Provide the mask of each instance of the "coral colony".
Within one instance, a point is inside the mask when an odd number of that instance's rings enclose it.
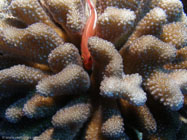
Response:
[[[187,140],[187,21],[187,17],[183,9],[183,3],[179,0],[0,0],[0,114],[1,118],[0,123],[0,135],[3,139],[20,140],[130,140]],[[81,58],[83,53],[92,60],[89,63],[91,67],[90,69],[85,68],[84,58]],[[84,45],[83,51],[81,48],[83,43]],[[92,25],[94,21],[97,25]],[[88,37],[87,41],[84,37]]]

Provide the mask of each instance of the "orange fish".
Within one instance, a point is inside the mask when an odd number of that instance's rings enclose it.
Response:
[[[95,35],[96,28],[97,16],[96,10],[92,1],[90,0],[86,0],[86,4],[88,5],[89,9],[90,15],[87,21],[86,20],[86,24],[82,35],[81,46],[81,55],[83,60],[84,66],[87,70],[90,70],[92,66],[92,60],[91,55],[88,49],[88,40],[90,37]]]

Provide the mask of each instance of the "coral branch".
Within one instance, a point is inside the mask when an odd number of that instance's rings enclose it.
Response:
[[[99,16],[97,23],[97,33],[96,31],[97,36],[106,40],[110,41],[115,44],[115,47],[119,49],[120,45],[121,47],[127,39],[127,38],[130,34],[131,33],[135,23],[136,16],[134,12],[127,9],[120,9],[112,7],[108,7],[104,12],[104,13]]]
[[[73,139],[73,138],[86,121],[87,121],[91,114],[91,108],[92,108],[90,103],[88,99],[83,97],[81,98],[75,99],[75,100],[71,102],[63,108],[58,111],[53,117],[52,120],[52,124],[53,124],[55,128],[57,128],[61,129],[61,134],[67,137],[68,135],[69,139]]]
[[[169,70],[180,69],[187,69],[187,47],[183,47],[185,48],[182,48],[178,50],[177,51],[176,59],[173,61],[169,63],[164,65],[164,68]]]
[[[146,134],[150,134],[155,133],[157,129],[157,125],[156,121],[153,116],[149,109],[146,105],[140,106],[135,106],[130,104],[126,101],[122,99],[120,101],[122,112],[124,114],[126,122],[130,123],[130,124]]]
[[[124,123],[123,123],[123,119],[117,107],[117,105],[115,101],[112,100],[105,100],[104,104],[105,103],[104,107],[103,107],[103,124],[102,123],[101,132],[104,137],[108,139],[120,139],[120,138],[124,138],[125,137],[125,135],[123,131],[124,131]],[[108,102],[108,103],[105,103],[105,102]],[[110,102],[110,105],[109,105],[109,102]],[[107,105],[107,106],[106,105]]]
[[[2,29],[0,29],[0,46],[1,52],[11,54],[15,56],[18,56],[22,58],[41,63],[47,63],[46,59],[51,50],[52,50],[61,44],[63,44],[63,39],[60,38],[53,29],[46,25],[42,23],[37,23],[29,26],[28,28],[24,29],[19,29],[14,27],[10,27]]]
[[[37,94],[35,95],[25,103],[23,109],[24,115],[28,117],[29,118],[41,118],[46,117],[50,115],[54,114],[57,108],[55,101],[55,98],[53,97],[44,97]]]
[[[101,131],[102,117],[102,111],[100,106],[99,109],[94,112],[90,122],[89,121],[88,127],[86,133],[85,139],[88,140],[94,140],[92,139],[97,140],[104,140],[101,135]]]
[[[103,76],[107,76],[107,77],[111,76],[122,77],[123,70],[122,59],[120,55],[116,49],[115,49],[113,44],[105,40],[101,39],[97,37],[92,37],[88,40],[89,48],[89,49],[94,61],[93,66],[94,64],[94,68],[93,73],[94,77],[97,77],[102,78]],[[98,80],[97,82],[99,82]],[[101,76],[98,76],[99,75]]]
[[[36,87],[38,93],[44,96],[64,95],[68,94],[68,95],[81,93],[82,92],[86,92],[88,89],[90,85],[90,82],[88,74],[83,70],[83,68],[77,65],[71,64],[64,69],[60,72],[55,75],[50,76],[41,80]]]
[[[181,48],[187,45],[187,26],[184,24],[180,22],[175,22],[168,24],[164,25],[162,31],[161,38],[164,42],[172,44],[176,46],[176,48]]]
[[[178,110],[183,106],[184,98],[180,89],[181,85],[186,84],[186,80],[180,80],[183,79],[183,74],[184,72],[186,77],[186,70],[182,71],[181,69],[181,71],[177,71],[173,73],[166,73],[159,71],[157,71],[151,74],[149,78],[147,79],[145,83],[145,87],[147,88],[154,98],[158,100],[166,106],[168,107],[172,110]],[[178,78],[180,79],[177,79]]]
[[[78,49],[72,44],[68,43],[64,43],[66,44],[60,45],[60,46],[56,48],[52,51],[51,52],[48,57],[48,61],[50,68],[53,72],[59,72],[67,66],[67,65],[72,64],[76,64],[82,66],[82,64],[81,57],[80,57]]]
[[[183,12],[183,6],[181,1],[179,0],[152,0],[152,7],[159,7],[163,9],[166,13],[167,15],[167,19],[169,22],[178,21],[179,21],[182,16]]]
[[[103,13],[106,8],[109,7],[125,8],[130,9],[134,11],[137,10],[138,6],[139,8],[140,3],[139,1],[133,0],[128,0],[124,1],[118,0],[112,1],[114,0],[98,0],[96,6],[97,4],[97,11],[99,14]]]
[[[75,44],[80,43],[80,36],[83,28],[84,22],[85,24],[85,19],[81,17],[83,17],[85,16],[84,13],[83,9],[84,9],[80,0],[46,0],[42,0],[42,1],[44,5],[49,11],[52,16],[53,16],[54,20],[58,23],[64,28],[68,35]]]
[[[120,51],[121,56],[122,54],[124,65],[124,71],[127,73],[136,73],[136,72],[140,73],[144,75],[148,73],[148,71],[153,69],[156,64],[157,66],[157,67],[174,59],[176,55],[176,50],[174,46],[168,44],[163,42],[155,37],[151,35],[145,35],[147,36],[143,36],[134,41],[128,48],[123,47]],[[147,69],[146,70],[143,68],[147,67]]]
[[[47,140],[51,140],[54,134],[54,128],[50,128],[45,131],[40,135],[33,138],[33,140],[40,140],[44,139]],[[57,135],[59,139],[60,136]]]
[[[16,123],[20,121],[24,115],[23,108],[23,107],[26,102],[30,97],[32,95],[30,95],[17,101],[8,107],[5,112],[5,117],[8,121],[12,123]]]
[[[142,78],[140,75],[136,74],[132,75],[124,75],[122,79],[120,79],[116,77],[104,78],[104,79],[101,83],[100,90],[100,94],[103,96],[111,97],[116,98],[122,98],[127,100],[133,104],[138,105],[142,105],[146,102],[147,98],[146,99],[146,94],[140,86],[142,82]]]
[[[16,65],[18,66],[14,66],[8,69],[1,70],[0,73],[0,82],[1,88],[8,88],[10,86],[14,87],[25,86],[33,86],[37,84],[38,82],[38,81],[47,76],[45,73],[37,69],[31,68],[33,67],[28,67],[24,65]]]
[[[167,16],[165,12],[160,8],[157,7],[153,9],[148,13],[141,19],[136,27],[135,31],[133,33],[129,38],[126,44],[125,43],[126,48],[128,46],[135,40],[143,35],[151,34],[154,35],[159,35],[162,28],[162,26],[167,20]]]
[[[37,0],[13,0],[8,8],[12,14],[20,20],[28,25],[32,25],[30,24],[41,22],[46,24],[55,30],[58,34],[59,35],[64,38],[65,37],[63,32],[52,22],[50,18],[40,4],[41,3]]]

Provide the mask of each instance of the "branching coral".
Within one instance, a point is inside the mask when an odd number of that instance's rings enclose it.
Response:
[[[156,67],[162,66],[164,64],[171,61],[175,58],[176,54],[176,48],[173,46],[164,42],[163,42],[157,38],[151,35],[144,35],[139,38],[132,43],[131,44],[129,47],[130,48],[125,49],[125,45],[120,51],[120,52],[123,58],[124,68],[125,66],[124,70],[125,72],[130,74],[133,73],[140,73],[143,75],[148,75],[150,71],[154,69]]]
[[[51,51],[51,52],[48,57],[48,61],[50,68],[53,72],[59,72],[67,66],[67,65],[72,64],[76,64],[82,66],[82,64],[81,57],[80,57],[78,49],[72,44],[68,43],[64,43],[66,44],[60,45],[58,47]]]
[[[127,38],[131,32],[133,27],[134,27],[136,17],[134,12],[127,9],[120,9],[112,7],[108,7],[99,17],[97,24],[97,36],[112,42],[116,44],[115,45],[116,47],[120,47],[126,40],[123,39],[126,38]],[[112,32],[113,32],[113,34],[109,34]]]
[[[143,139],[148,140],[177,140],[186,139],[187,121],[187,24],[187,17],[183,9],[183,5],[180,0],[95,0],[91,1],[96,9],[97,17],[95,32],[95,37],[88,38],[88,49],[91,55],[93,62],[91,70],[87,71],[83,68],[83,63],[80,54],[81,54],[80,43],[84,28],[90,15],[90,9],[86,0],[0,0],[0,111],[0,135],[4,139],[9,139],[60,140],[139,140]]]
[[[41,23],[37,23],[29,26],[28,28],[24,29],[20,29],[13,27],[9,27],[1,29],[1,37],[0,35],[1,44],[0,49],[1,47],[1,52],[6,54],[6,53],[23,58],[23,57],[29,59],[29,60],[41,63],[46,63],[47,57],[51,50],[52,50],[61,44],[63,44],[63,39],[51,28],[45,24]]]
[[[27,101],[24,105],[23,109],[24,115],[28,117],[29,118],[42,118],[50,115],[51,113],[52,115],[57,108],[57,103],[58,103],[56,98],[52,97],[47,97],[41,96],[37,94],[35,95],[34,95],[28,100]]]
[[[135,40],[143,35],[151,34],[156,35],[160,34],[161,27],[165,22],[166,24],[167,16],[163,9],[162,9],[158,7],[157,7],[153,9],[143,17],[136,27],[135,31],[132,34],[128,39],[127,43],[124,45],[127,46],[130,44]]]
[[[172,110],[178,110],[182,107],[183,103],[183,96],[181,90],[183,85],[187,84],[186,83],[185,78],[186,80],[186,71],[187,73],[186,69],[185,71],[177,71],[169,74],[157,71],[157,72],[151,74],[149,78],[147,80],[145,84],[145,85],[153,96],[155,97],[153,98],[159,99],[165,106],[169,106]]]
[[[102,136],[101,135],[101,131],[102,115],[102,111],[100,106],[93,114],[93,115],[90,122],[89,121],[88,127],[86,133],[85,139],[88,140],[96,139],[97,140],[103,140]]]
[[[53,23],[47,13],[46,13],[44,8],[40,5],[40,1],[36,0],[26,0],[28,1],[20,0],[15,0],[11,2],[8,10],[10,10],[11,14],[19,19],[28,25],[30,25],[34,23],[41,22],[46,24],[53,28],[61,37],[64,37],[64,35],[62,31]]]
[[[127,118],[126,117],[126,122],[130,123],[133,126],[137,127],[138,129],[146,134],[151,134],[155,132],[156,132],[157,128],[157,124],[152,114],[149,109],[146,105],[140,106],[135,106],[130,104],[126,101],[122,99],[121,98],[120,102],[122,110],[122,112]]]
[[[45,96],[61,95],[70,94],[77,94],[80,92],[86,92],[88,89],[90,85],[90,83],[88,75],[80,66],[74,65],[70,65],[68,66],[60,72],[55,75],[50,76],[45,78],[40,81],[36,87],[37,93],[38,93]]]
[[[163,29],[161,37],[164,42],[169,43],[174,45],[178,48],[180,48],[181,46],[181,48],[187,45],[187,30],[186,25],[183,25],[185,24],[179,22],[177,23],[174,22],[174,23],[167,24],[163,26]]]
[[[1,88],[10,88],[8,87],[10,84],[12,89],[14,87],[12,86],[18,87],[22,85],[27,85],[31,86],[33,85],[35,86],[38,82],[38,81],[47,76],[45,73],[40,70],[34,68],[28,67],[24,65],[17,65],[10,68],[1,70],[0,73],[1,81],[0,79]]]
[[[187,69],[187,60],[186,55],[187,57],[186,53],[187,55],[187,47],[183,47],[185,48],[178,49],[177,52],[176,59],[168,64],[165,64],[164,67],[166,69],[170,69],[168,70],[175,69]]]
[[[103,96],[118,98],[122,98],[127,100],[133,104],[139,105],[143,105],[146,101],[147,100],[145,92],[144,92],[140,86],[142,82],[142,78],[140,75],[136,74],[132,75],[124,75],[122,79],[121,79],[114,77],[106,78],[102,81],[100,89],[100,94]]]
[[[41,0],[41,3],[42,1],[44,7],[48,9],[51,14],[56,22],[62,26],[65,31],[66,29],[66,31],[68,35],[75,44],[80,43],[79,41],[82,30],[85,22],[85,18],[82,17],[86,16],[84,14],[84,9],[82,4],[80,0],[68,0],[70,1],[64,0],[61,1],[57,0]]]
[[[166,12],[168,21],[170,22],[180,20],[181,17],[183,13],[183,6],[181,1],[175,0],[152,0],[151,5],[151,7],[159,7],[161,8]]]
[[[63,132],[62,135],[64,134],[65,135],[64,138],[66,138],[69,134],[72,137],[74,137],[75,136],[77,131],[79,131],[82,126],[87,120],[90,116],[91,112],[91,104],[85,99],[76,99],[75,101],[69,104],[64,108],[60,110],[54,115],[52,119],[52,123],[56,129],[57,128],[62,129],[61,132]],[[72,138],[68,138],[71,139],[73,139]]]

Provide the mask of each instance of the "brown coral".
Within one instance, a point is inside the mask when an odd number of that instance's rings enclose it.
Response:
[[[187,45],[187,28],[185,24],[179,22],[177,23],[173,22],[175,23],[172,23],[164,25],[162,31],[163,29],[161,36],[161,38],[164,42],[169,43],[176,46],[176,48],[181,48]]]
[[[120,52],[122,56],[124,61],[123,61],[125,69],[124,69],[126,73],[135,73],[137,72],[142,74],[143,75],[147,75],[155,66],[157,67],[174,59],[176,55],[176,50],[174,46],[168,44],[163,42],[157,38],[151,35],[147,35],[141,37],[136,40],[126,49],[125,46],[120,50]]]
[[[84,12],[82,6],[83,6],[80,0],[70,0],[68,1],[64,0],[58,1],[60,0],[42,0],[42,2],[44,5],[49,11],[53,17],[56,22],[60,24],[67,33],[68,35],[75,44],[80,43],[80,37],[85,21],[85,19],[81,17],[84,17]]]
[[[45,9],[41,6],[39,1],[37,0],[26,0],[28,1],[20,0],[13,0],[8,8],[12,14],[12,15],[16,17],[20,20],[28,25],[30,25],[34,23],[41,22],[46,24],[53,28],[61,37],[64,37],[64,35],[62,31],[53,23],[48,15],[45,11]]]
[[[5,88],[9,86],[10,84],[13,88],[13,86],[17,86],[19,87],[21,85],[27,85],[32,86],[30,85],[35,85],[39,82],[38,81],[47,76],[45,73],[40,70],[32,68],[33,67],[28,67],[24,65],[19,65],[6,69],[4,69],[0,71],[0,79],[1,88]]]
[[[164,105],[167,106],[173,110],[178,110],[182,107],[183,103],[183,97],[182,93],[180,89],[181,84],[184,84],[184,80],[183,82],[179,80],[179,84],[178,82],[178,80],[175,76],[174,79],[172,75],[175,75],[175,73],[173,74],[174,73],[169,74],[157,71],[157,72],[151,74],[149,78],[148,78],[146,83],[145,84],[146,87],[154,97],[156,99],[160,100],[161,103],[162,101]],[[179,79],[182,73],[181,71],[178,71],[179,77],[178,77]],[[175,81],[175,77],[176,79],[177,81]]]
[[[62,44],[53,50],[51,52],[48,57],[48,61],[50,68],[53,72],[59,72],[67,66],[67,65],[72,64],[76,64],[81,66],[82,64],[81,57],[80,57],[78,49],[72,44],[68,43],[66,43],[64,44],[62,46]]]
[[[27,58],[28,60],[37,62],[42,63],[47,63],[47,59],[49,52],[61,44],[63,44],[63,40],[53,29],[46,25],[42,23],[36,23],[31,25],[25,29],[19,29],[14,27],[10,27],[4,28],[0,30],[1,32],[0,38],[1,42],[0,45],[1,51],[2,53],[6,53],[23,58]]]
[[[167,20],[170,22],[181,20],[179,19],[182,17],[183,11],[183,6],[181,1],[177,0],[152,0],[151,6],[154,7],[159,7],[161,8],[166,12],[167,16]]]
[[[126,44],[124,45],[127,46],[133,42],[135,40],[143,35],[151,34],[154,35],[158,35],[160,32],[162,28],[161,28],[164,23],[166,23],[167,19],[166,20],[167,16],[163,9],[162,9],[158,7],[155,8],[151,10],[150,11],[150,12],[145,15],[137,25],[135,30],[129,38]]]
[[[99,17],[97,23],[97,36],[107,40],[115,44],[115,46],[119,49],[124,43],[126,41],[125,38],[127,38],[130,34],[135,23],[136,16],[134,12],[127,9],[120,9],[112,7],[108,7]]]
[[[90,85],[90,83],[88,75],[83,69],[83,68],[77,65],[73,65],[73,64],[68,66],[60,72],[55,75],[47,77],[41,80],[36,87],[37,93],[38,93],[44,96],[64,95],[67,94],[77,94],[81,92],[86,92],[88,89]]]
[[[0,126],[0,134],[4,139],[9,138],[9,136],[21,139],[48,140],[90,140],[94,139],[99,140],[126,140],[130,139],[135,140],[146,139],[144,140],[165,139],[186,139],[187,118],[186,101],[187,84],[186,59],[186,25],[187,17],[183,10],[183,6],[180,0],[122,0],[91,0],[96,8],[98,19],[96,25],[96,37],[89,38],[88,43],[88,47],[93,61],[93,65],[92,69],[88,71],[84,70],[80,55],[80,43],[85,24],[90,15],[90,8],[86,0],[26,0],[0,0],[0,58],[0,101],[0,115],[1,119]]]

